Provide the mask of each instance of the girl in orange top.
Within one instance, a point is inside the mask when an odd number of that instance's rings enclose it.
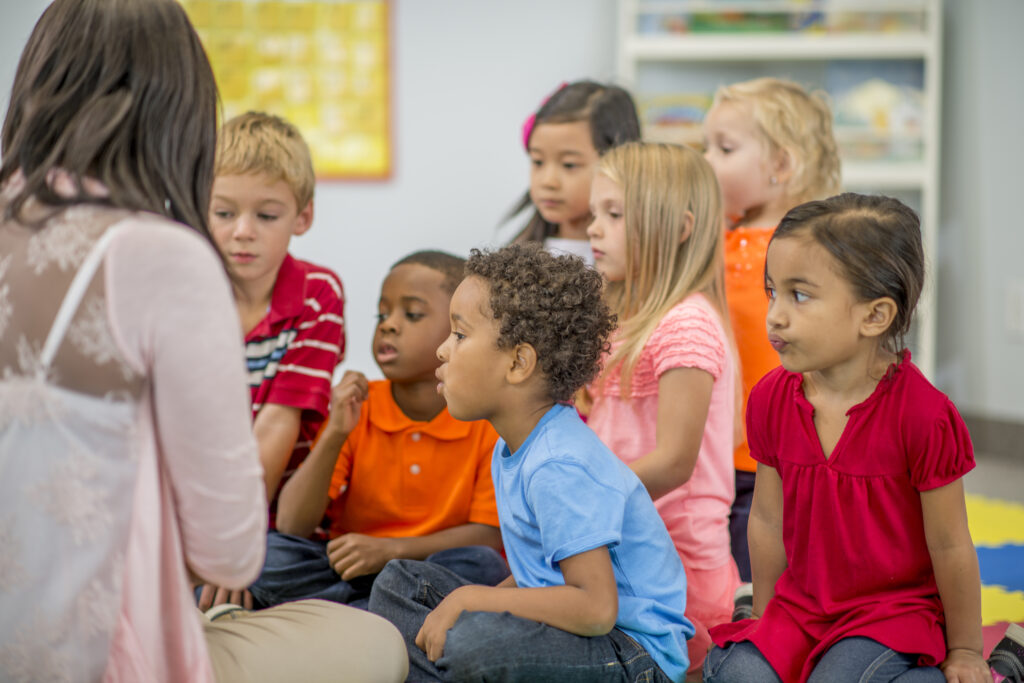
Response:
[[[808,92],[796,83],[772,78],[760,78],[719,88],[704,123],[705,157],[714,170],[722,190],[727,228],[725,239],[725,289],[741,365],[744,414],[750,390],[764,374],[778,365],[778,356],[768,342],[765,327],[768,302],[764,287],[764,266],[767,247],[776,226],[789,209],[810,200],[828,197],[839,192],[840,164],[832,128],[832,113],[823,95]],[[755,465],[745,438],[735,450],[736,496],[730,520],[732,550],[743,581],[751,581],[746,529],[753,492]]]

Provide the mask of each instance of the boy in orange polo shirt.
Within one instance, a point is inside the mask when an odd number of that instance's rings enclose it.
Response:
[[[453,419],[436,389],[437,349],[449,334],[448,310],[451,296],[463,276],[464,260],[442,252],[416,252],[394,264],[382,286],[372,351],[387,380],[370,382],[359,372],[348,371],[333,390],[330,414],[308,458],[283,488],[279,497],[277,532],[270,533],[264,571],[250,590],[257,608],[297,599],[320,598],[365,607],[374,578],[390,559],[426,559],[448,567],[471,582],[494,584],[508,576],[507,565],[495,549],[502,547],[490,470],[490,458],[497,436],[487,421],[463,422]],[[326,517],[330,523],[328,542],[308,539]]]

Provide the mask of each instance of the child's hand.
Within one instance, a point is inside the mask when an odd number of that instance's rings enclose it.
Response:
[[[956,648],[948,651],[946,660],[940,664],[940,668],[943,672],[948,683],[993,683],[990,668],[979,652],[964,648]]]
[[[361,372],[349,370],[345,372],[341,380],[332,390],[330,411],[326,428],[347,436],[355,427],[358,422],[362,403],[368,398],[368,380]]]
[[[327,545],[327,551],[329,562],[342,579],[347,581],[362,575],[373,574],[381,571],[387,562],[398,557],[398,539],[375,537],[354,533],[349,533],[330,540]]]
[[[251,594],[247,589],[239,590],[231,590],[209,584],[202,584],[202,588],[197,606],[201,611],[205,611],[211,607],[222,604],[228,603],[240,605],[246,609],[253,610],[253,598]]]
[[[454,625],[460,615],[465,609],[463,598],[467,596],[473,586],[462,586],[448,594],[437,607],[428,614],[415,639],[415,644],[425,652],[430,661],[435,662],[442,656],[448,632]]]

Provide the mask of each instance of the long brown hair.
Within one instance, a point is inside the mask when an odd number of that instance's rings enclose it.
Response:
[[[46,205],[59,206],[87,202],[157,213],[189,225],[209,238],[207,215],[213,175],[218,97],[212,71],[197,34],[177,0],[55,0],[44,12],[33,31],[19,61],[2,134],[4,156],[0,171],[0,184],[20,172],[25,182],[7,206],[5,218],[19,218],[26,200],[32,197]],[[77,191],[70,197],[55,193],[48,176],[57,168],[69,173]],[[87,177],[100,181],[110,193],[106,198],[90,194],[82,184]]]

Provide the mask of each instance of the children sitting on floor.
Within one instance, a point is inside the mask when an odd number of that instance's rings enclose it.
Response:
[[[256,608],[311,596],[365,607],[375,575],[393,558],[427,559],[448,567],[470,582],[495,585],[509,574],[506,563],[494,549],[501,546],[489,460],[497,435],[486,421],[464,422],[453,419],[436,389],[437,348],[448,334],[448,307],[453,292],[463,277],[464,259],[436,251],[420,251],[399,260],[383,281],[372,353],[387,380],[368,382],[361,373],[348,371],[333,392],[330,414],[308,458],[281,491],[278,512],[278,533],[269,534],[267,557],[261,577],[250,588]],[[329,523],[329,541],[309,540],[326,513]]]
[[[390,619],[404,635],[410,656],[410,680],[612,680],[681,681],[688,666],[686,640],[695,631],[685,616],[686,580],[678,554],[642,482],[590,431],[567,401],[597,373],[615,319],[601,300],[601,276],[574,256],[551,256],[538,244],[512,245],[493,253],[474,252],[467,265],[467,276],[451,298],[451,334],[439,349],[441,389],[453,417],[489,421],[500,435],[491,463],[503,540],[513,574],[496,587],[473,585],[439,565],[407,560],[391,561],[376,580],[369,609]]]

